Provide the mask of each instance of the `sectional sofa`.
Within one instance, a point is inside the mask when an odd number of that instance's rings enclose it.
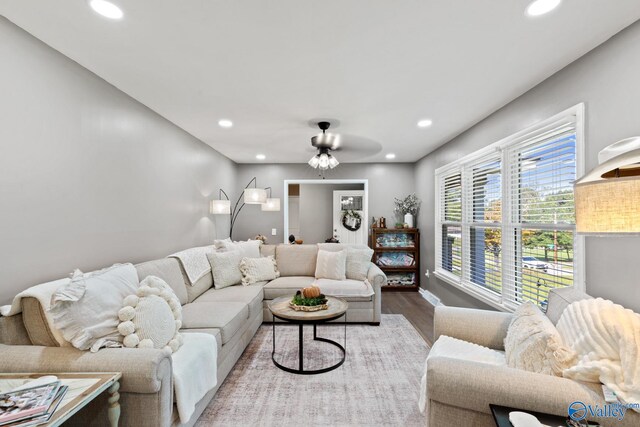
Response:
[[[174,407],[171,357],[157,349],[103,349],[96,353],[80,351],[70,347],[58,347],[45,320],[44,313],[38,301],[32,298],[23,298],[22,303],[22,315],[0,318],[0,372],[74,372],[115,371],[122,372],[120,405],[122,409],[120,425],[158,427],[180,424]],[[280,296],[293,294],[296,290],[313,283],[318,245],[262,245],[261,256],[271,255],[276,258],[281,277],[272,281],[244,286],[240,285],[214,290],[212,275],[208,274],[190,286],[186,274],[177,258],[164,258],[135,265],[141,280],[150,275],[161,277],[173,288],[182,305],[183,324],[182,332],[208,333],[215,337],[218,345],[218,385],[199,402],[191,419],[186,425],[193,425],[210,401],[249,343],[263,321],[269,322],[273,320],[267,306],[269,301]],[[373,296],[343,296],[349,303],[348,322],[379,324],[381,308],[381,286],[386,285],[386,275],[372,262],[368,272],[368,280],[373,288]],[[69,421],[68,425],[91,426],[108,425],[106,395],[94,401]],[[340,285],[345,289],[356,288],[358,283],[348,280]],[[344,248],[336,243],[323,249],[338,250]]]

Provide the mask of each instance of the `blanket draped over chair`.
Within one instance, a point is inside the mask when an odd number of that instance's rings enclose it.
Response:
[[[563,377],[590,382],[601,382],[614,391],[619,399],[628,404],[640,404],[640,315],[602,298],[576,301],[566,308],[557,324],[557,328],[565,343],[578,354],[579,359],[577,364],[563,372]]]

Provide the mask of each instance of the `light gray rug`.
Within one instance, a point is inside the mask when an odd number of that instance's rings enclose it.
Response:
[[[323,374],[306,376],[287,373],[277,368],[271,361],[272,341],[272,325],[262,325],[238,362],[198,421],[197,426],[365,426],[376,425],[399,426],[425,426],[425,417],[418,411],[419,384],[429,347],[403,315],[383,315],[380,326],[347,325],[347,355],[345,363],[336,370]],[[276,329],[276,349],[278,361],[288,366],[297,367],[298,326],[277,324]],[[305,326],[305,367],[316,368],[334,363],[340,357],[330,344],[312,342],[312,326]],[[331,325],[318,328],[318,336],[330,338],[343,344],[345,327]]]

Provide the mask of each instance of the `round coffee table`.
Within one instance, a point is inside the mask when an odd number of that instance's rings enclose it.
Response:
[[[287,372],[307,375],[324,373],[336,369],[344,363],[346,355],[346,312],[349,304],[344,300],[336,297],[327,296],[328,309],[313,312],[297,311],[291,308],[289,304],[293,296],[275,298],[268,305],[273,317],[299,326],[299,342],[298,351],[299,365],[298,369],[285,366],[276,361],[275,356],[275,345],[276,337],[275,330],[276,323],[274,318],[273,327],[273,340],[272,361],[279,368]],[[303,327],[306,324],[313,324],[313,340],[328,343],[340,349],[342,353],[341,360],[337,363],[325,368],[310,370],[305,370],[303,358],[304,352]],[[316,328],[318,324],[325,323],[339,318],[344,316],[345,337],[344,346],[335,341],[317,336]]]

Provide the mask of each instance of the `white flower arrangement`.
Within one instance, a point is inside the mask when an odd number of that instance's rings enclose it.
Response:
[[[395,207],[393,212],[399,215],[404,215],[408,213],[417,216],[419,211],[421,202],[414,193],[402,199],[394,198]]]

